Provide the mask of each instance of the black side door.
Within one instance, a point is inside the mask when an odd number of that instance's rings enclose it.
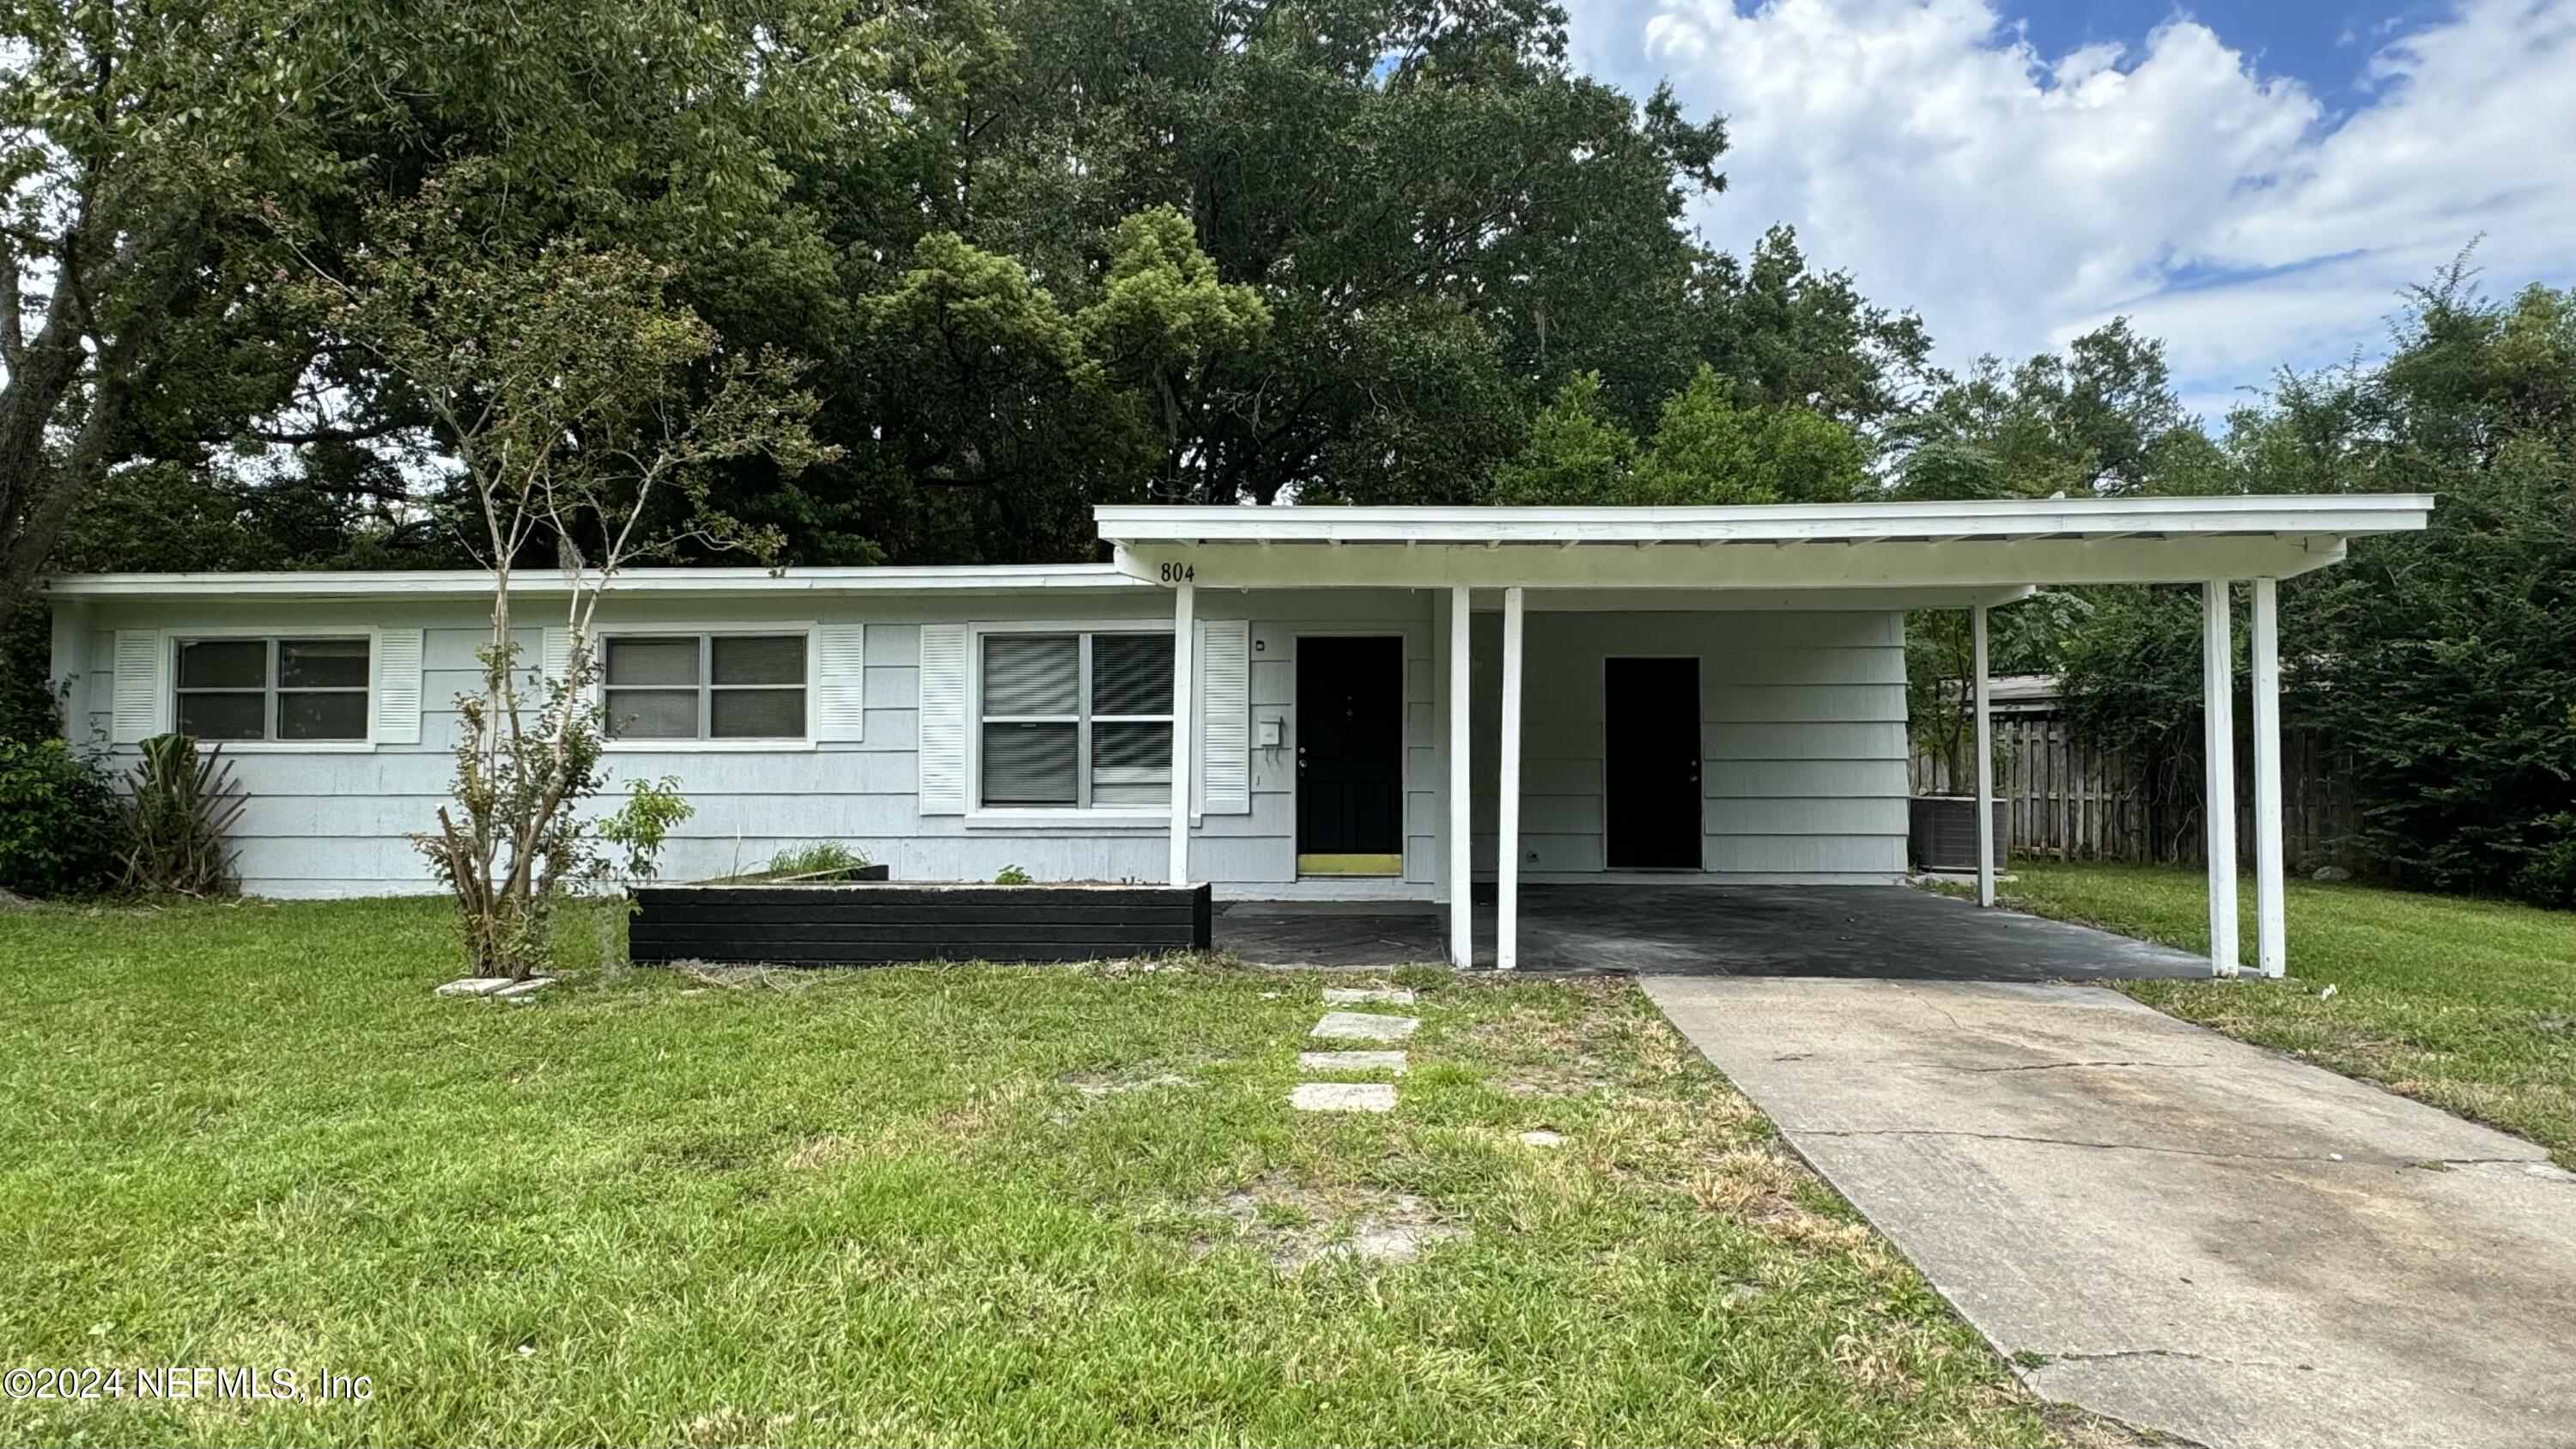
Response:
[[[1397,637],[1308,636],[1297,642],[1297,846],[1301,872],[1333,874],[1394,874],[1402,869],[1403,642]]]
[[[1699,869],[1702,863],[1699,660],[1692,658],[1613,658],[1605,660],[1605,862],[1612,869]]]

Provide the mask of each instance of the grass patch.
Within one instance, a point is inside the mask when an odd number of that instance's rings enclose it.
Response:
[[[1385,1116],[1292,1115],[1285,1103],[1325,979],[1207,965],[685,973],[592,968],[524,1005],[431,997],[457,960],[443,903],[382,901],[0,914],[0,1092],[0,1338],[11,1364],[284,1366],[373,1376],[364,1405],[0,1402],[0,1442],[89,1442],[2038,1443],[2099,1428],[2042,1412],[1909,1267],[1784,1153],[1762,1120],[1623,983],[1501,983],[1408,972],[1424,997],[1398,1111]],[[1564,1145],[1528,1147],[1516,1134],[1544,1126]]]
[[[2125,982],[2123,990],[2160,1009],[2526,1136],[2548,1148],[2560,1165],[2576,1168],[2576,915],[2504,903],[2425,895],[2347,882],[2291,881],[2285,895],[2289,981]],[[2009,904],[2202,953],[2208,946],[2204,876],[2196,870],[2126,865],[2017,863]],[[2241,907],[2244,960],[2253,960],[2253,908],[2249,883]]]

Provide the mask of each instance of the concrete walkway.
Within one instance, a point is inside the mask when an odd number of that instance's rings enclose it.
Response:
[[[1640,984],[1688,1038],[1777,1122],[1794,1148],[1873,1221],[2045,1396],[2214,1446],[2576,1445],[2576,1181],[2533,1144],[2175,1020],[2104,989],[2078,985],[1645,976]]]

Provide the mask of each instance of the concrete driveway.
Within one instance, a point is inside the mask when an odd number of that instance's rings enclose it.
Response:
[[[2533,1144],[2167,1017],[2108,990],[2079,985],[1648,976],[1640,984],[1688,1038],[1776,1121],[1793,1147],[1893,1240],[2043,1395],[2208,1445],[2576,1445],[2576,1181]]]

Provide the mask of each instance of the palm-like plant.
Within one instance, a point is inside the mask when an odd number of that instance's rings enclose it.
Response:
[[[229,832],[247,801],[233,781],[231,762],[220,759],[220,745],[200,752],[194,736],[169,732],[142,742],[140,765],[129,772],[121,807],[127,829],[127,847],[119,884],[128,889],[195,896],[231,893],[235,888]]]

